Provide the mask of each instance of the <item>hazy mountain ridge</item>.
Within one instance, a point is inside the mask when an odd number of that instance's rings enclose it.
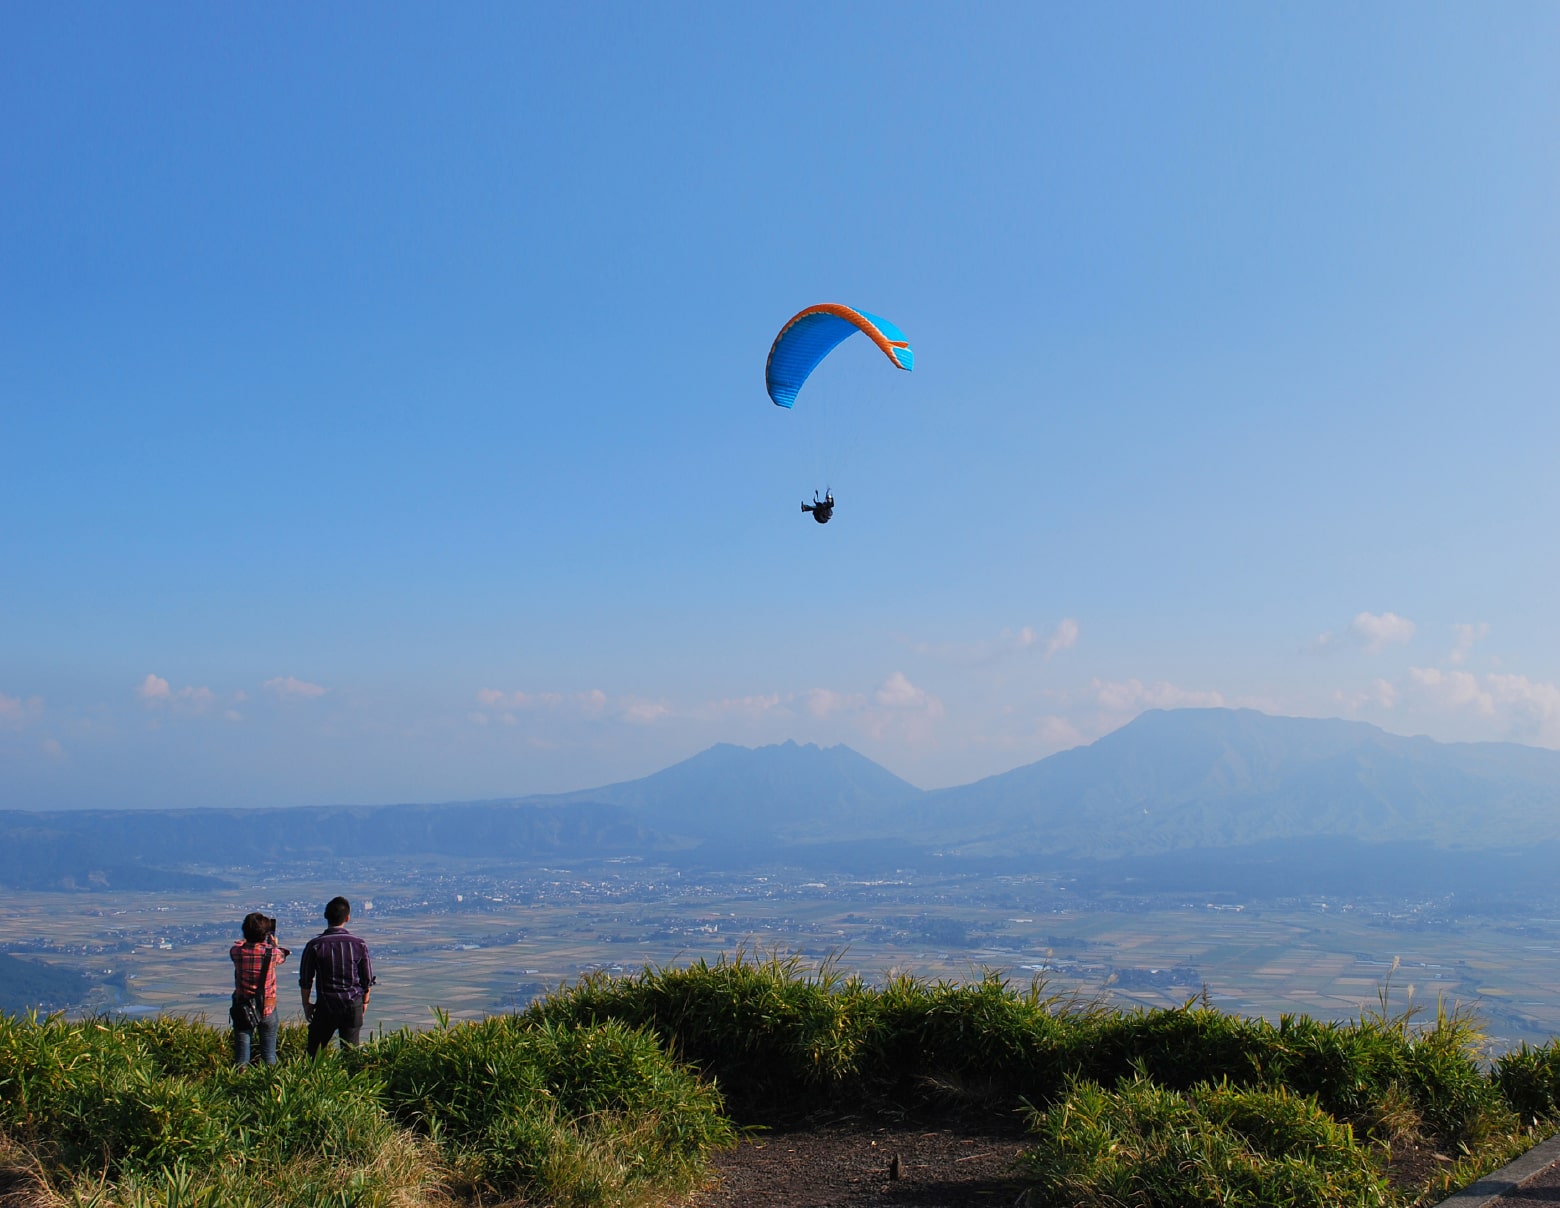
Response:
[[[904,805],[925,793],[847,746],[820,747],[789,742],[755,749],[722,743],[647,777],[580,792],[523,799],[536,804],[602,803],[634,808],[648,826],[660,831],[694,834],[704,838],[751,838],[756,830],[790,840],[815,838],[820,827],[836,838],[855,833],[892,833],[901,819]]]
[[[723,743],[649,776],[578,792],[481,802],[289,809],[0,813],[0,881],[18,886],[160,888],[200,879],[184,869],[322,857],[443,855],[518,861],[607,855],[693,853],[702,861],[853,857],[901,860],[935,850],[969,858],[1148,859],[1177,852],[1251,849],[1286,841],[1321,840],[1489,851],[1560,842],[1560,752],[1509,744],[1451,744],[1396,736],[1358,721],[1272,717],[1248,710],[1151,711],[1096,742],[971,784],[926,793],[849,748],[786,743],[754,750]]]
[[[962,850],[978,852],[1001,840],[1004,849],[1098,857],[1325,836],[1373,841],[1427,841],[1449,846],[1489,848],[1560,839],[1560,752],[1509,744],[1439,744],[1428,738],[1402,738],[1362,722],[1274,717],[1248,710],[1151,711],[1099,741],[970,785],[930,793],[917,808],[920,822],[951,839],[963,830]]]

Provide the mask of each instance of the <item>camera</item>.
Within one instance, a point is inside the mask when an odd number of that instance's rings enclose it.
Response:
[[[248,942],[275,944],[277,920],[257,911],[251,913],[244,918],[242,928],[244,937]],[[277,950],[285,956],[291,951],[276,944]]]

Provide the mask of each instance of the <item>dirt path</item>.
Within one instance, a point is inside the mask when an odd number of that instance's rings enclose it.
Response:
[[[1538,1173],[1515,1190],[1506,1193],[1497,1200],[1497,1208],[1538,1208],[1548,1206],[1560,1205],[1560,1166],[1551,1166]]]
[[[802,1130],[764,1134],[719,1157],[713,1163],[719,1183],[689,1200],[691,1208],[747,1208],[760,1203],[768,1208],[1004,1208],[1014,1203],[1021,1189],[1008,1179],[1012,1162],[1023,1146],[1023,1130],[998,1123],[947,1126],[862,1120],[843,1120]]]

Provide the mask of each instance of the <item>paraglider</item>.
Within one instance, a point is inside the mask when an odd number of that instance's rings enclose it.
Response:
[[[808,377],[836,346],[858,332],[870,338],[897,369],[912,371],[915,357],[906,337],[894,324],[877,316],[839,304],[827,303],[811,306],[798,313],[784,325],[772,344],[766,365],[766,389],[774,404],[791,410]],[[833,515],[834,499],[830,489],[821,501],[814,491],[814,503],[801,505],[820,524],[826,524]]]

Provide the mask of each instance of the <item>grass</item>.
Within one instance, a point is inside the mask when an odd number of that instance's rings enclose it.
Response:
[[[463,1191],[475,1195],[528,1193],[567,1206],[633,1202],[653,1192],[692,1188],[702,1175],[705,1154],[736,1139],[716,1091],[669,1058],[653,1037],[615,1022],[581,1027],[565,1024],[530,1025],[512,1015],[418,1034],[401,1032],[351,1053],[348,1064],[383,1080],[382,1102],[399,1123],[436,1139]]]
[[[302,1027],[284,1029],[278,1068],[230,1069],[225,1032],[184,1018],[135,1021],[0,1018],[0,1166],[34,1171],[56,1204],[181,1208],[210,1204],[369,1205],[544,1203],[569,1208],[614,1208],[663,1203],[699,1184],[710,1152],[733,1143],[740,1125],[789,1124],[811,1112],[1026,1112],[1034,1135],[1018,1173],[1032,1205],[1424,1205],[1508,1159],[1560,1121],[1560,1046],[1520,1050],[1485,1068],[1480,1031],[1468,1016],[1444,1009],[1425,1019],[1381,1010],[1344,1023],[1288,1015],[1275,1022],[1223,1014],[1194,999],[1174,1010],[1115,1011],[1049,996],[1038,982],[1015,989],[994,975],[964,984],[901,978],[873,987],[825,965],[744,954],[615,979],[592,975],[514,1015],[385,1036],[338,1056],[304,1060]]]
[[[509,1017],[418,1034],[398,1032],[339,1057],[301,1060],[302,1028],[289,1029],[282,1051],[295,1057],[273,1068],[228,1066],[226,1034],[197,1021],[167,1018],[148,1021],[68,1020],[57,1016],[43,1020],[0,1017],[0,1127],[63,1204],[141,1208],[200,1208],[205,1205],[400,1206],[453,1198],[474,1202],[529,1198],[579,1208],[639,1204],[687,1190],[699,1180],[707,1151],[735,1137],[716,1092],[673,1062],[652,1038],[619,1025],[528,1027]]]
[[[1483,1035],[1468,1014],[1442,1009],[1423,1021],[1413,1013],[1367,1012],[1342,1023],[1288,1015],[1275,1022],[1224,1014],[1195,1000],[1171,1010],[1109,1010],[1048,995],[1039,983],[1014,989],[992,974],[968,984],[896,979],[882,988],[841,976],[831,963],[811,969],[787,958],[743,954],[679,968],[649,968],[631,978],[588,977],[563,992],[532,1004],[525,1017],[535,1024],[620,1022],[651,1031],[722,1090],[733,1113],[745,1124],[784,1125],[820,1108],[851,1111],[1012,1111],[1019,1104],[1033,1105],[1037,1160],[1025,1168],[1055,1170],[1054,1156],[1040,1157],[1055,1138],[1040,1126],[1062,1109],[1062,1119],[1117,1120],[1127,1132],[1178,1102],[1215,1172],[1199,1177],[1236,1195],[1232,1181],[1275,1190],[1264,1180],[1281,1175],[1294,1181],[1294,1203],[1306,1203],[1302,1184],[1325,1198],[1345,1183],[1367,1201],[1378,1192],[1351,1174],[1318,1166],[1300,1151],[1270,1152],[1272,1139],[1235,1128],[1235,1119],[1249,1119],[1251,1105],[1289,1120],[1295,1111],[1328,1123],[1350,1137],[1349,1159],[1393,1180],[1384,1203],[1411,1205],[1493,1170],[1560,1122],[1560,1048],[1503,1059],[1492,1072],[1483,1063]],[[1123,1204],[1202,1203],[1188,1187],[1156,1199],[1147,1191]],[[1150,1165],[1154,1129],[1119,1154]],[[1218,1115],[1231,1102],[1247,1114]],[[1429,1158],[1428,1164],[1398,1162],[1403,1156]]]
[[[1223,1208],[1385,1208],[1393,1197],[1375,1154],[1356,1142],[1352,1129],[1330,1117],[1313,1099],[1278,1090],[1239,1089],[1226,1083],[1203,1084],[1181,1094],[1140,1076],[1107,1090],[1092,1082],[1074,1083],[1050,1109],[1031,1115],[1036,1140],[1021,1162],[1031,1204],[1072,1204],[1080,1208],[1190,1208],[1201,1204]]]
[[[1494,1075],[1504,1097],[1523,1119],[1532,1122],[1560,1118],[1560,1040],[1552,1039],[1543,1046],[1533,1047],[1523,1044],[1520,1049],[1502,1056],[1495,1064]]]

